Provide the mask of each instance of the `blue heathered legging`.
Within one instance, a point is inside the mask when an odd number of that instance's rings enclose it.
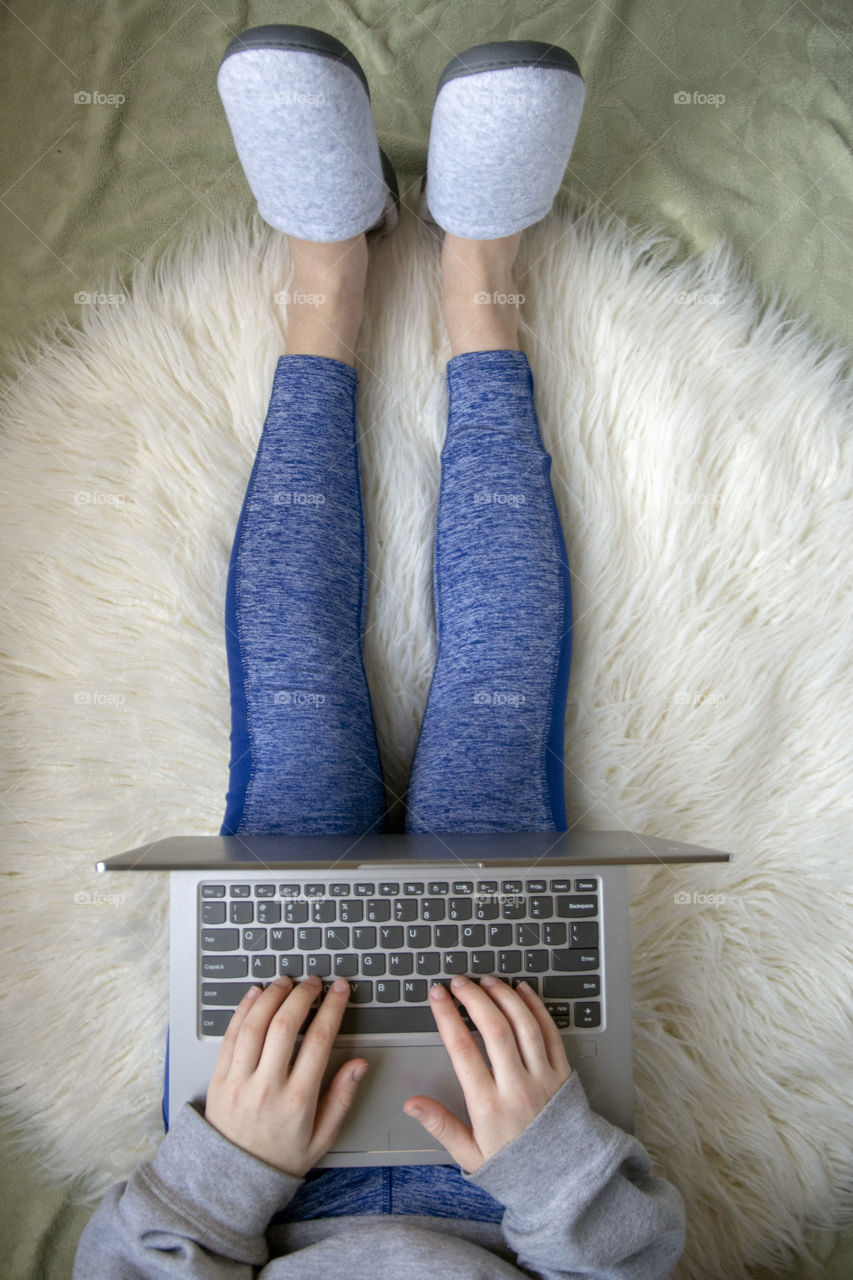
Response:
[[[226,810],[220,834],[352,834],[385,830],[386,798],[362,655],[368,580],[358,449],[355,367],[330,358],[290,354],[277,362],[267,415],[236,531],[226,591],[226,640],[232,707],[231,761]],[[412,768],[405,823],[406,831],[565,830],[563,730],[571,650],[570,576],[561,525],[550,482],[550,461],[539,432],[531,370],[525,353],[512,349],[460,354],[447,364],[449,407],[437,516],[433,577],[439,650]],[[315,1170],[277,1220],[376,1212],[421,1213],[499,1221],[504,1207],[467,1181],[456,1164]]]

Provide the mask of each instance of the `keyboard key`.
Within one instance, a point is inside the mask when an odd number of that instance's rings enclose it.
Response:
[[[402,983],[404,1001],[412,1003],[426,1001],[428,993],[428,985],[425,981],[417,979],[411,979]]]
[[[427,1003],[408,1005],[404,1004],[386,1008],[368,1007],[347,1007],[344,1011],[339,1034],[353,1034],[366,1035],[380,1033],[436,1032],[437,1028],[431,1009]]]
[[[467,952],[461,951],[444,953],[443,964],[444,973],[450,975],[454,975],[459,973],[466,974],[468,969],[468,963]]]
[[[318,950],[322,945],[322,929],[311,927],[296,929],[296,944],[298,949],[303,950]]]
[[[478,920],[493,920],[498,918],[500,910],[500,903],[496,901],[481,901],[476,904],[474,914],[474,918]]]
[[[348,978],[355,977],[358,972],[358,957],[352,954],[343,955],[337,953],[333,958],[333,965],[335,976],[339,976]]]
[[[251,958],[251,975],[253,979],[273,979],[276,975],[276,959],[274,955],[253,955]]]
[[[516,920],[523,919],[528,914],[527,899],[524,897],[517,897],[513,899],[508,899],[503,902],[502,909],[502,913],[505,920]]]
[[[326,895],[326,886],[324,882],[310,882],[305,884],[303,897],[308,898],[324,898]]]
[[[585,921],[571,924],[571,940],[569,944],[571,948],[594,948],[599,946],[599,926],[597,921]]]
[[[545,879],[538,879],[534,880],[528,880],[525,887],[528,894],[544,894],[547,890],[547,885]]]
[[[255,897],[259,899],[267,899],[275,897],[275,885],[266,883],[255,885]]]
[[[398,926],[381,926],[379,929],[379,945],[384,948],[395,949],[400,949],[403,945],[404,931],[402,927]]]
[[[245,924],[252,923],[254,919],[254,904],[250,901],[235,901],[230,903],[229,914],[229,919],[232,924]]]
[[[506,947],[512,945],[512,926],[509,924],[503,924],[495,925],[493,924],[488,926],[488,940],[489,946],[496,947]]]
[[[267,949],[267,930],[263,928],[251,928],[242,930],[242,946],[245,951],[259,951]]]
[[[403,923],[418,919],[418,900],[413,898],[409,900],[401,899],[395,900],[394,905],[393,917],[395,921]]]
[[[434,936],[433,940],[435,947],[444,949],[457,947],[459,943],[459,929],[457,925],[436,925],[433,930]]]
[[[303,958],[300,954],[291,953],[279,956],[279,976],[287,975],[294,978],[302,976],[303,971]]]
[[[201,922],[204,924],[215,925],[224,923],[226,918],[226,906],[224,902],[211,901],[202,903],[201,912]]]
[[[576,1027],[581,1028],[598,1027],[601,1023],[600,1002],[576,1002],[574,1008],[574,1019]]]
[[[352,924],[358,924],[363,920],[364,908],[364,902],[352,899],[338,902],[338,918],[341,923]]]
[[[494,972],[495,966],[495,952],[487,950],[485,951],[473,951],[470,956],[471,974],[489,974]]]
[[[574,889],[576,893],[598,892],[598,883],[597,879],[576,879],[574,883]]]
[[[396,1003],[400,997],[400,983],[396,980],[385,979],[377,981],[375,985],[375,990],[376,1000],[380,1003]]]
[[[549,895],[543,896],[535,896],[530,898],[528,904],[528,913],[532,919],[544,919],[554,915],[554,899]]]
[[[345,950],[349,948],[350,944],[349,940],[350,932],[348,927],[338,925],[326,928],[324,932],[324,944],[326,949],[334,951]]]
[[[406,946],[413,948],[420,948],[429,947],[432,942],[431,931],[429,927],[421,925],[419,926],[409,926],[406,930]]]
[[[424,898],[421,902],[421,920],[433,922],[445,920],[445,901],[440,898]]]
[[[389,920],[391,915],[391,905],[388,900],[376,899],[369,899],[366,904],[366,919],[371,922],[376,923],[380,923]]]
[[[248,884],[231,884],[229,890],[230,898],[249,898],[251,895],[251,886]]]
[[[380,953],[368,952],[361,955],[361,968],[362,972],[365,976],[376,977],[384,975],[386,971],[386,957]]]
[[[201,1034],[211,1036],[224,1036],[233,1015],[233,1009],[212,1009],[201,1012]]]
[[[562,893],[571,893],[571,880],[567,879],[554,879],[550,881],[549,887],[551,894]]]
[[[398,882],[380,882],[378,891],[380,895],[389,896],[393,896],[399,894],[400,890],[400,886]]]
[[[482,880],[477,882],[477,894],[493,894],[498,892],[498,884],[497,880]]]
[[[283,919],[288,924],[300,924],[305,923],[308,919],[308,903],[300,901],[286,900],[284,906]]]
[[[388,960],[388,972],[393,975],[400,976],[406,976],[412,973],[414,964],[414,959],[412,953],[405,951],[399,951],[390,953]]]
[[[373,981],[362,979],[350,982],[350,1004],[369,1003],[373,998]]]
[[[223,983],[202,983],[202,1003],[206,1005],[236,1007],[250,988],[251,983]]]
[[[265,900],[257,902],[256,915],[257,923],[262,924],[277,924],[281,918],[281,906],[278,902]]]
[[[226,928],[224,929],[215,929],[203,930],[201,937],[203,951],[218,951],[237,950],[239,946],[239,928]]]
[[[286,898],[293,898],[301,896],[301,885],[290,882],[279,884],[279,896]]]
[[[461,945],[468,948],[481,947],[485,944],[485,927],[480,924],[476,925],[464,925],[461,931]]]
[[[544,978],[545,997],[556,996],[575,998],[591,998],[600,994],[600,979],[598,975],[580,975],[576,976],[561,976]]]
[[[247,976],[248,972],[248,958],[244,956],[226,956],[218,957],[204,956],[202,963],[201,972],[203,977],[216,979],[239,978]]]
[[[443,881],[436,881],[434,882],[429,882],[427,886],[427,893],[430,895],[446,895],[449,891],[449,882]]]
[[[357,882],[354,886],[354,892],[357,897],[369,897],[375,893],[375,884],[366,882]]]
[[[551,921],[542,925],[542,942],[548,947],[562,947],[566,945],[567,933],[567,925],[560,921]],[[584,945],[597,945],[597,924],[593,922],[584,922],[582,926],[571,926],[586,928],[590,923],[596,930],[596,936],[594,940],[590,938]]]
[[[331,899],[325,899],[321,901],[315,901],[311,903],[311,920],[315,923],[333,923],[336,919],[336,902]]]
[[[424,882],[404,882],[403,887],[403,893],[407,895],[419,896],[424,893]]]
[[[473,881],[453,881],[452,892],[455,894],[472,894],[474,891],[474,886]]]
[[[448,900],[447,913],[447,918],[452,921],[461,921],[471,919],[473,914],[473,905],[470,898],[451,898]]]
[[[551,967],[555,971],[568,972],[599,968],[599,950],[588,950],[556,949],[551,951],[552,962]]]
[[[441,961],[439,953],[435,952],[418,952],[416,955],[416,966],[418,974],[427,976],[439,974],[441,966]]]
[[[540,933],[540,924],[526,922],[516,926],[515,933],[515,940],[517,945],[523,948],[536,946],[541,942]]]
[[[598,896],[574,895],[570,897],[561,896],[556,899],[557,904],[556,915],[561,918],[568,918],[594,916],[598,914]]]
[[[294,930],[291,928],[272,928],[270,931],[270,948],[273,950],[292,950],[294,943]]]
[[[329,892],[330,896],[337,899],[342,898],[349,897],[350,893],[350,885],[345,882],[335,882],[329,885]]]
[[[201,894],[203,899],[211,899],[224,897],[226,892],[224,884],[204,884],[201,888]]]
[[[522,952],[519,950],[500,950],[497,954],[497,972],[502,975],[506,974],[519,973],[522,969]]]
[[[326,977],[331,974],[331,957],[327,955],[311,952],[306,957],[306,976],[313,976]]]
[[[518,894],[523,891],[522,880],[508,880],[501,882],[501,886],[502,892],[513,894]]]
[[[524,955],[524,968],[527,973],[538,973],[547,971],[551,966],[549,963],[549,954],[547,950],[537,949],[528,949]]]
[[[353,947],[359,949],[371,949],[376,947],[376,928],[369,926],[362,926],[353,929]]]

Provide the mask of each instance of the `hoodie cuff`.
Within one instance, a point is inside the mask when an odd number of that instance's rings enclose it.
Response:
[[[220,1223],[226,1229],[244,1238],[263,1235],[273,1215],[293,1198],[305,1179],[282,1172],[234,1144],[209,1123],[195,1103],[187,1101],[182,1106],[149,1167],[151,1172],[169,1193],[167,1200],[197,1207],[197,1216]]]
[[[591,1109],[579,1075],[575,1070],[522,1132],[471,1174],[462,1173],[465,1180],[481,1187],[507,1208],[520,1198],[527,1202],[534,1187],[547,1197],[547,1188],[555,1185],[555,1150],[583,1151],[585,1164],[591,1164],[595,1156],[632,1141],[626,1134]],[[519,1182],[518,1168],[526,1170],[522,1187]]]

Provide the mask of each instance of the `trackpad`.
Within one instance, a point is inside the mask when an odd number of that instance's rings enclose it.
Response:
[[[417,1152],[445,1151],[416,1120],[407,1117],[402,1108],[406,1100],[416,1094],[424,1094],[444,1104],[466,1125],[469,1121],[463,1094],[445,1046],[419,1046],[358,1047],[350,1046],[333,1049],[320,1091],[321,1098],[337,1070],[347,1061],[355,1057],[362,1057],[370,1063],[370,1069],[360,1085],[357,1099],[344,1121],[332,1150],[340,1153],[385,1150],[412,1151],[412,1163],[417,1163]],[[448,1153],[446,1163],[454,1163]]]

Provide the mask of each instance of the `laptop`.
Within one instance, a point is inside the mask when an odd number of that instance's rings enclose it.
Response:
[[[163,1110],[165,1128],[187,1099],[203,1103],[228,1021],[248,986],[287,972],[296,982],[314,972],[328,985],[338,974],[347,977],[352,992],[320,1089],[321,1098],[340,1065],[358,1055],[372,1064],[334,1145],[315,1167],[449,1163],[448,1153],[401,1109],[407,1098],[420,1092],[439,1100],[468,1125],[465,1099],[431,1012],[428,988],[460,971],[473,979],[490,972],[512,985],[526,979],[540,995],[561,1033],[569,1062],[580,1077],[591,1107],[617,1126],[633,1133],[633,1086],[627,866],[731,861],[725,852],[628,831],[544,832],[168,837],[100,861],[97,871],[166,870],[170,872],[170,1008]],[[296,1043],[298,1048],[322,997],[318,997]],[[488,1063],[483,1039],[471,1020],[467,1022]]]

